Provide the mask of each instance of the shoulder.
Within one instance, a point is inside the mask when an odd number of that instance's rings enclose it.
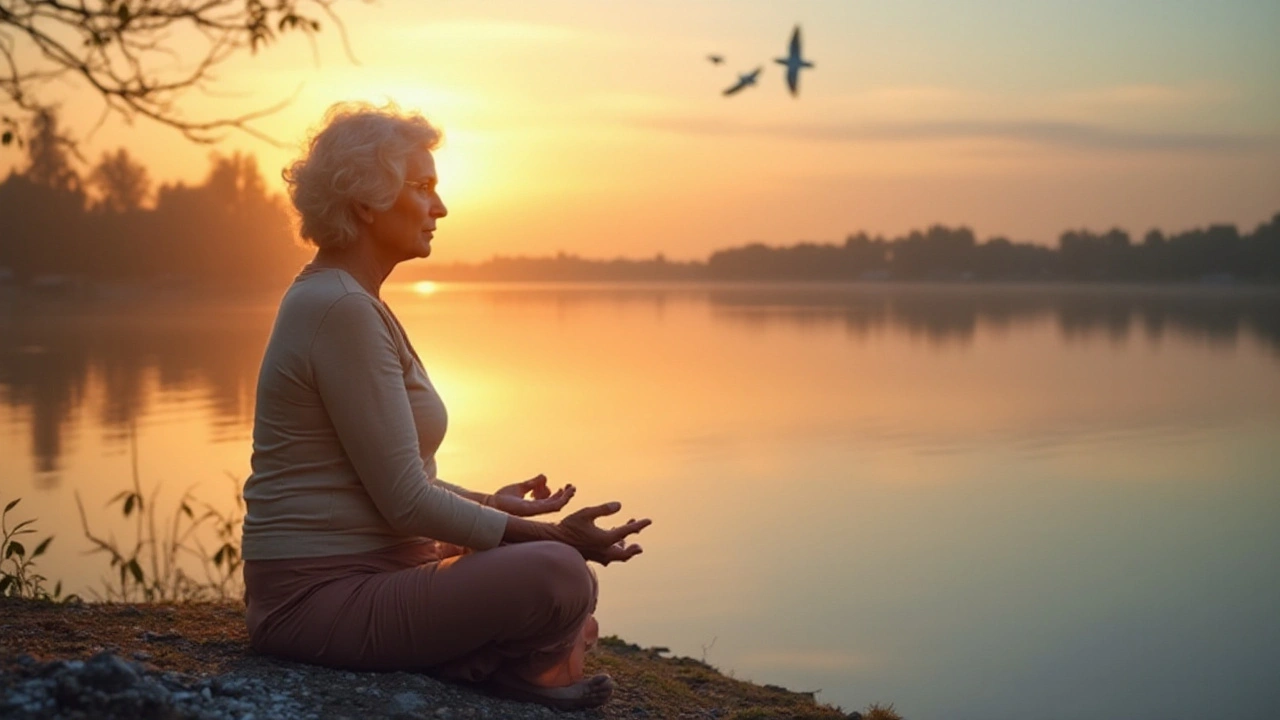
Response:
[[[377,321],[385,313],[379,302],[346,273],[338,270],[324,269],[306,271],[297,278],[287,291],[281,305],[281,314],[305,320],[303,324],[322,324],[341,319],[352,320]]]
[[[368,293],[345,272],[325,269],[303,271],[289,288],[282,299],[273,334],[273,342],[284,342],[306,352],[328,337],[339,344],[379,338],[386,339],[392,337],[391,322],[380,302]]]

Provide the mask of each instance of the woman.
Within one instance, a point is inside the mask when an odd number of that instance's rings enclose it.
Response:
[[[542,475],[486,495],[445,483],[437,477],[434,456],[447,427],[445,409],[402,327],[379,295],[384,280],[400,261],[428,257],[438,221],[448,214],[439,194],[433,154],[441,135],[420,115],[362,105],[339,105],[331,109],[305,154],[283,174],[301,219],[301,235],[318,249],[284,296],[264,357],[257,392],[252,473],[245,484],[244,550],[248,631],[255,650],[296,660],[352,669],[423,670],[470,681],[485,681],[506,695],[563,709],[589,708],[607,702],[615,683],[606,675],[584,677],[583,654],[596,637],[596,581],[586,562],[628,561],[642,550],[626,540],[650,523],[637,519],[606,530],[594,522],[619,510],[618,502],[582,509],[553,524],[527,518],[563,509],[576,492],[571,484],[552,492]]]

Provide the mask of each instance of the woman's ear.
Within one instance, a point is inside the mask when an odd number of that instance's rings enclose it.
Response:
[[[372,223],[373,219],[373,211],[369,206],[361,202],[357,202],[354,207],[356,215],[360,220],[366,223]]]

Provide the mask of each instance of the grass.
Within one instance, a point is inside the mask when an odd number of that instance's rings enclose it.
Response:
[[[0,586],[0,597],[14,597],[44,600],[59,600],[61,593],[61,581],[57,582],[53,591],[49,591],[43,586],[47,579],[35,570],[35,559],[45,553],[53,540],[53,536],[48,536],[41,541],[28,553],[25,544],[17,538],[34,534],[34,519],[21,520],[11,530],[8,525],[9,514],[20,503],[21,497],[7,503],[0,515]]]
[[[75,496],[84,534],[95,552],[107,555],[114,574],[102,580],[103,592],[93,592],[98,599],[123,602],[190,602],[228,600],[240,597],[243,591],[242,564],[238,531],[244,511],[244,503],[235,478],[228,473],[236,504],[234,512],[225,513],[194,496],[190,487],[186,489],[170,515],[160,522],[157,501],[160,491],[159,485],[147,496],[143,495],[138,471],[136,433],[131,426],[132,488],[119,493],[106,504],[108,508],[118,505],[125,520],[133,520],[132,542],[118,542],[113,534],[105,538],[93,533],[78,491]],[[187,573],[182,559],[197,563],[201,574]],[[211,532],[213,541],[206,543]]]

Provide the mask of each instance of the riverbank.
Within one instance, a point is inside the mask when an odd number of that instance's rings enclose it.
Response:
[[[7,718],[213,718],[231,720],[386,717],[400,720],[466,718],[726,718],[730,719],[789,718],[820,720],[860,716],[817,703],[812,694],[734,680],[696,659],[664,657],[664,648],[641,648],[614,638],[605,638],[588,659],[588,672],[610,672],[620,687],[605,708],[587,713],[556,713],[539,706],[498,700],[467,687],[412,673],[354,673],[278,661],[253,654],[248,649],[242,606],[238,603],[165,605],[67,604],[0,598],[0,714]],[[865,717],[889,720],[898,716],[870,707]]]

